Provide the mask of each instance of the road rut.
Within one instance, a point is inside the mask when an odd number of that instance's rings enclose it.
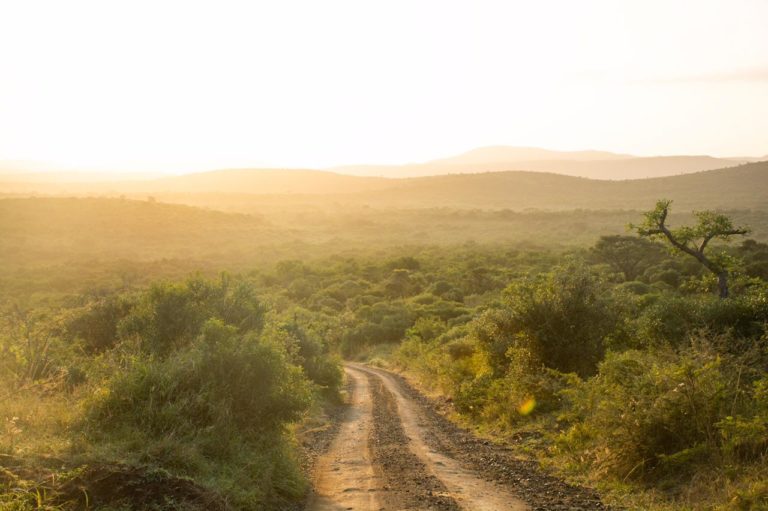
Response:
[[[586,509],[605,509],[597,495],[589,489],[570,486],[561,480],[542,472],[534,462],[518,459],[506,448],[478,439],[438,414],[426,399],[397,375],[361,364],[349,363],[344,366],[350,387],[351,403],[341,423],[338,435],[315,466],[313,495],[308,504],[307,511],[373,510],[502,511]]]
[[[307,508],[314,511],[376,510],[382,509],[379,493],[382,487],[380,479],[374,471],[369,446],[373,419],[371,394],[367,379],[355,376],[353,370],[344,368],[350,380],[350,405],[342,420],[339,432],[326,454],[320,457],[316,463],[314,481],[314,492]]]

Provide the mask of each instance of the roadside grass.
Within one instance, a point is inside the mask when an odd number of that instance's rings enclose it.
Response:
[[[65,433],[77,416],[77,397],[70,393],[53,392],[54,383],[30,385],[17,389],[9,382],[4,382],[4,392],[0,397],[0,419],[2,423],[0,430],[0,509],[9,511],[54,510],[63,509],[54,500],[56,480],[65,476],[67,471],[63,466],[62,457],[70,445]]]
[[[70,428],[78,413],[79,393],[54,392],[49,385],[32,385],[25,388],[14,390],[7,390],[0,398],[0,419],[2,423],[0,430],[0,456],[20,457],[30,454],[53,457],[60,455],[70,444],[64,433]],[[11,385],[5,385],[4,389],[11,389]]]
[[[0,511],[52,511],[93,508],[103,510],[159,509],[168,510],[270,509],[286,505],[306,491],[306,477],[300,470],[295,437],[291,428],[257,442],[240,442],[234,434],[219,438],[219,446],[225,457],[208,458],[202,452],[211,442],[203,434],[196,438],[176,438],[173,433],[157,438],[148,438],[129,428],[117,429],[98,442],[90,441],[77,433],[78,423],[82,420],[84,389],[73,392],[53,392],[45,385],[37,385],[7,393],[0,400],[0,415],[3,421],[0,431]]]

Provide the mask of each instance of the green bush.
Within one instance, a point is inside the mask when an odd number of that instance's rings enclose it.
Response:
[[[617,304],[618,297],[612,295],[594,275],[582,263],[573,262],[558,268],[538,282],[523,282],[506,288],[502,309],[488,311],[473,323],[473,334],[488,354],[490,364],[496,376],[506,374],[510,359],[507,355],[509,348],[522,348],[529,352],[534,362],[563,373],[574,372],[582,376],[593,374],[605,351],[606,345],[611,339],[624,336]]]
[[[233,329],[215,320],[206,323],[201,338],[194,344],[166,359],[141,359],[125,373],[118,373],[109,385],[109,391],[91,404],[89,423],[97,426],[96,430],[103,431],[130,426],[151,434],[162,435],[172,432],[179,435],[196,434],[208,427],[231,426],[250,436],[262,431],[278,429],[285,422],[296,419],[309,403],[310,389],[299,367],[289,363],[288,355],[275,344],[261,340],[252,335],[241,337]]]
[[[89,401],[82,429],[90,444],[110,447],[118,459],[131,459],[138,463],[150,463],[196,479],[216,481],[215,488],[231,486],[224,481],[234,476],[249,478],[248,484],[232,486],[232,496],[240,508],[255,509],[280,499],[297,497],[303,488],[295,462],[287,453],[286,424],[299,418],[311,402],[311,387],[299,367],[291,364],[287,352],[276,343],[253,335],[240,336],[234,328],[214,319],[204,325],[202,334],[195,342],[165,358],[138,358],[126,372],[117,373],[104,390]]]
[[[113,347],[118,339],[118,324],[130,311],[133,305],[127,297],[121,296],[108,296],[85,306],[73,313],[66,326],[66,332],[69,337],[82,340],[85,350],[90,353],[97,353]]]
[[[714,348],[711,339],[695,339],[693,345],[678,353],[669,350],[652,353],[634,350],[609,354],[594,377],[565,391],[564,395],[570,401],[572,426],[560,439],[563,447],[585,454],[596,468],[617,478],[633,478],[648,481],[657,481],[664,478],[682,478],[722,455],[724,421],[738,403],[749,379],[747,372],[737,371],[737,366],[743,367],[743,361],[724,357]]]
[[[399,300],[388,302],[379,301],[371,306],[365,305],[358,308],[351,326],[344,333],[340,347],[343,354],[348,356],[354,354],[364,347],[377,344],[398,342],[403,339],[406,331],[414,322],[414,313],[405,302]]]
[[[768,376],[764,376],[755,382],[752,395],[742,410],[747,411],[746,415],[727,416],[718,423],[718,427],[723,437],[725,452],[735,458],[748,461],[764,459],[768,457]]]
[[[325,391],[327,395],[333,396],[337,393],[342,381],[342,373],[341,366],[337,358],[330,355],[327,346],[320,338],[303,328],[297,321],[293,320],[277,324],[276,329],[269,332],[275,339],[279,339],[279,344],[287,347],[291,362],[303,368],[307,377]]]
[[[174,350],[183,347],[193,340],[207,319],[216,318],[234,327],[241,333],[260,329],[263,324],[264,310],[256,295],[254,288],[246,282],[241,280],[234,282],[224,273],[218,282],[210,281],[200,278],[193,278],[183,283],[160,283],[152,285],[148,291],[142,294],[138,302],[127,316],[121,320],[118,326],[119,335],[123,338],[132,337],[139,338],[144,350],[160,356],[166,356]]]
[[[480,419],[487,415],[485,409],[489,401],[489,391],[496,380],[490,374],[486,373],[478,375],[471,374],[466,374],[459,377],[458,370],[461,366],[453,367],[452,375],[455,382],[452,394],[454,400],[454,404],[458,412],[476,419]]]
[[[636,323],[636,337],[643,346],[656,347],[665,345],[674,346],[684,345],[689,336],[698,330],[705,329],[715,334],[729,334],[733,339],[732,345],[737,352],[742,340],[760,337],[765,331],[765,326],[768,321],[768,302],[758,296],[740,296],[723,300],[708,295],[688,296],[664,294],[643,310]]]
[[[635,295],[645,295],[651,293],[652,289],[648,284],[638,281],[630,281],[620,284],[615,288],[620,291],[625,291]]]
[[[486,392],[486,401],[483,408],[483,419],[488,422],[500,421],[507,426],[513,426],[530,418],[558,410],[563,406],[561,391],[579,379],[574,375],[567,375],[549,368],[537,366],[525,349],[511,348],[507,354],[511,362],[504,377],[493,380],[488,386]]]

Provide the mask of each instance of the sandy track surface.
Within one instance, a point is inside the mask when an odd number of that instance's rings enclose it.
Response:
[[[430,401],[395,374],[360,364],[348,363],[345,367],[350,389],[350,405],[341,422],[338,434],[325,454],[319,458],[314,471],[314,493],[308,504],[309,511],[362,510],[466,510],[499,511],[587,509],[605,509],[596,494],[590,490],[571,486],[541,471],[535,462],[517,459],[508,449],[477,438],[441,416]]]
[[[308,509],[315,511],[367,510],[377,510],[382,509],[379,493],[383,486],[379,478],[374,472],[369,442],[373,428],[372,398],[367,379],[356,376],[352,370],[345,368],[350,384],[349,408],[342,418],[338,434],[326,453],[317,460],[314,477],[314,492],[308,504]]]

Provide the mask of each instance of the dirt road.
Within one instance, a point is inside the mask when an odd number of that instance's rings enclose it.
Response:
[[[596,495],[588,489],[573,487],[541,471],[535,462],[517,459],[508,449],[482,440],[459,428],[436,412],[432,404],[397,375],[364,365],[350,363],[345,365],[349,386],[350,399],[336,436],[325,453],[318,458],[314,472],[314,492],[308,503],[308,511],[377,510],[473,510],[492,511],[605,509]]]

